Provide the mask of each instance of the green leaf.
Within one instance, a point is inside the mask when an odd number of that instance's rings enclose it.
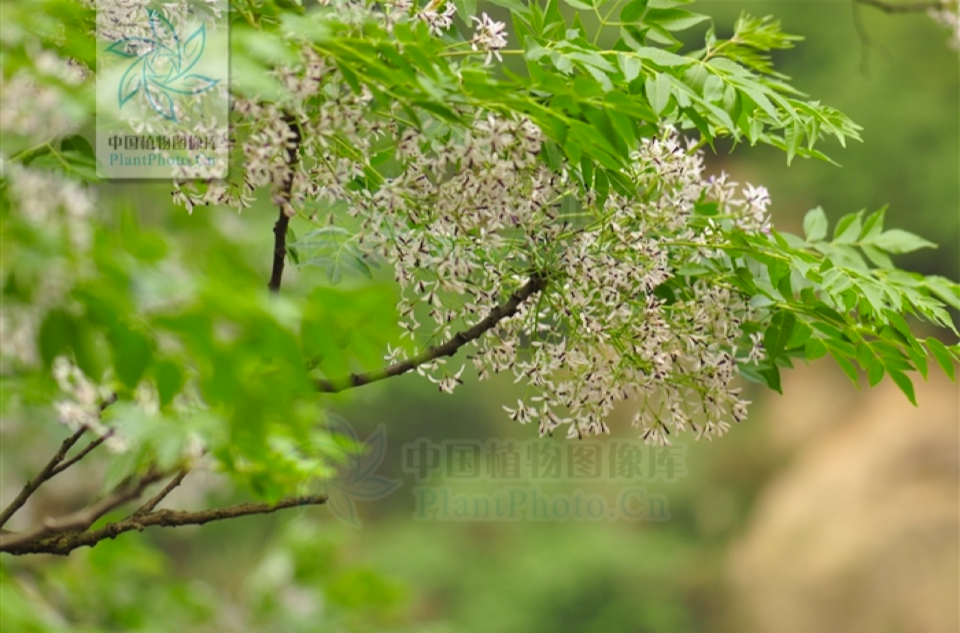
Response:
[[[919,345],[904,318],[899,314],[886,308],[883,313],[887,318],[889,322],[904,339],[907,344],[919,350]]]
[[[636,49],[636,54],[643,58],[648,60],[657,65],[663,67],[677,67],[691,65],[694,61],[693,59],[672,53],[659,48],[651,47],[641,46]]]
[[[883,229],[884,218],[887,208],[883,207],[867,216],[863,223],[860,237],[861,241],[865,241],[880,234]]]
[[[617,58],[620,69],[624,76],[625,80],[629,83],[638,77],[642,68],[642,62],[636,57],[622,52],[618,52]]]
[[[915,406],[917,405],[914,389],[912,382],[908,376],[900,371],[892,368],[888,364],[887,371],[890,376],[903,393],[907,396],[908,400]]]
[[[164,406],[170,403],[176,394],[180,392],[184,384],[185,378],[178,364],[168,360],[164,360],[157,363],[152,367],[151,372],[155,380],[161,405]]]
[[[756,371],[761,376],[768,387],[781,394],[783,393],[782,390],[781,379],[779,369],[775,364],[770,366]]]
[[[925,278],[922,285],[949,306],[956,310],[960,310],[960,285],[947,278],[937,275],[932,275]]]
[[[513,13],[525,16],[529,16],[531,12],[530,8],[525,4],[519,0],[489,0],[490,3],[509,9]]]
[[[58,355],[70,348],[76,339],[76,328],[74,320],[67,312],[56,310],[49,313],[43,321],[40,327],[38,337],[38,345],[41,357],[44,363],[49,367]]]
[[[885,372],[883,363],[878,360],[875,360],[867,365],[867,373],[870,386],[873,387],[877,385],[882,379]]]
[[[470,23],[470,18],[476,15],[477,7],[477,0],[454,0],[454,5],[457,9],[459,17],[466,23]]]
[[[936,248],[937,245],[916,235],[900,229],[890,229],[864,242],[890,253],[899,254],[912,252],[924,248]]]
[[[132,329],[122,326],[118,326],[110,333],[114,349],[115,361],[114,363],[118,378],[128,387],[132,389],[136,387],[150,362],[151,354],[150,344],[144,335]]]
[[[139,451],[127,451],[112,456],[105,470],[100,486],[102,491],[106,493],[112,490],[135,471],[142,457]]]
[[[688,29],[710,18],[705,15],[693,13],[682,9],[662,9],[650,8],[644,17],[644,24],[659,26],[671,32],[676,32]]]
[[[668,76],[663,73],[659,73],[653,78],[646,78],[645,86],[647,97],[655,114],[661,115],[668,105],[671,93],[671,83]]]
[[[892,269],[896,266],[885,252],[874,246],[862,244],[861,249],[865,256],[875,265],[880,268]]]
[[[95,160],[95,152],[89,141],[85,137],[78,135],[74,135],[64,139],[61,143],[61,151],[67,152],[72,151],[91,160]]]
[[[641,18],[647,9],[648,0],[632,0],[621,10],[620,17],[620,22],[636,22]]]
[[[859,388],[857,369],[844,353],[838,350],[834,349],[829,341],[824,341],[831,355],[844,372],[857,387]]]
[[[803,221],[803,227],[807,242],[815,242],[823,240],[827,236],[828,221],[825,213],[822,208],[817,207],[807,212]]]
[[[771,321],[764,334],[763,344],[768,356],[771,360],[775,359],[783,351],[791,337],[796,322],[796,318],[793,312],[783,310],[778,312],[772,317]]]
[[[833,242],[839,244],[851,244],[857,241],[860,234],[861,226],[862,211],[858,213],[846,215],[839,220],[835,228],[834,233]]]
[[[955,359],[946,346],[940,341],[932,337],[928,337],[925,341],[927,348],[930,352],[946,375],[952,380],[955,380],[955,368],[954,370]]]
[[[827,349],[823,342],[820,338],[812,337],[809,337],[805,343],[804,348],[804,355],[809,360],[815,360],[822,357],[827,354]]]

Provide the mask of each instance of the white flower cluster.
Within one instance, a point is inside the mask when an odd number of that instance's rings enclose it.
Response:
[[[48,240],[59,239],[70,246],[68,251],[82,252],[89,249],[92,239],[90,220],[95,210],[95,197],[93,189],[51,171],[31,168],[10,162],[0,155],[0,179],[6,183],[5,195],[17,217],[8,218],[9,223],[23,223],[36,233],[46,235]],[[52,306],[61,303],[73,280],[81,272],[72,258],[47,257],[43,261],[43,274],[38,278],[30,300],[24,303],[11,296],[0,305],[0,369],[5,370],[15,365],[34,366],[39,362],[36,346],[36,336],[42,315]],[[15,262],[19,254],[17,246],[13,246],[5,255]]]
[[[333,64],[305,51],[302,66],[287,73],[286,82],[297,95],[287,109],[240,100],[236,106],[244,121],[244,181],[232,195],[216,188],[179,192],[178,199],[188,206],[205,203],[244,205],[257,187],[268,186],[287,213],[298,213],[320,225],[354,223],[360,248],[391,263],[403,296],[398,306],[401,327],[415,344],[438,343],[473,325],[531,279],[541,279],[543,288],[465,350],[482,379],[506,371],[529,387],[529,396],[507,412],[519,422],[537,421],[541,435],[565,426],[569,436],[607,433],[606,419],[617,400],[636,399],[639,408],[634,420],[648,442],[666,444],[670,434],[686,431],[707,439],[725,433],[729,420],[743,420],[747,405],[735,385],[736,363],[763,358],[760,336],[746,337],[741,327],[751,316],[750,306],[735,289],[704,281],[683,282],[684,269],[723,256],[724,227],[755,233],[768,230],[768,194],[761,186],[740,188],[724,176],[705,178],[701,156],[670,130],[641,143],[625,173],[644,195],[626,196],[612,192],[601,203],[594,191],[584,195],[574,171],[550,169],[541,158],[542,132],[529,121],[508,119],[491,112],[475,112],[472,124],[462,128],[434,121],[419,128],[406,124],[402,110],[375,104],[367,93],[353,93]],[[449,393],[461,382],[463,366],[448,371],[443,358],[417,368]],[[385,178],[377,179],[370,159],[393,146]],[[349,212],[330,217],[314,209],[337,204]],[[706,200],[714,204],[715,216],[705,217],[694,210]],[[308,113],[297,107],[318,97],[321,103]],[[387,361],[403,360],[404,351],[391,348]]]
[[[453,25],[453,18],[456,12],[455,6],[451,3],[444,4],[443,0],[429,3],[423,10],[418,12],[415,17],[425,23],[431,33],[436,36],[440,36]]]
[[[503,60],[499,51],[507,46],[506,31],[506,24],[492,20],[487,14],[483,13],[480,19],[474,16],[472,19],[476,24],[474,35],[471,41],[472,49],[476,51],[487,51],[486,64],[490,64],[492,56],[496,56],[499,62]]]
[[[76,120],[63,105],[62,89],[39,83],[38,77],[48,77],[72,87],[81,83],[85,75],[79,66],[72,65],[49,50],[37,48],[31,54],[34,66],[31,70],[21,69],[8,79],[4,77],[0,94],[0,132],[32,139],[38,143],[53,137],[66,135],[77,128]]]
[[[113,452],[124,452],[128,446],[124,439],[113,433],[110,428],[101,423],[100,416],[104,403],[109,402],[113,397],[109,387],[95,384],[76,366],[64,357],[59,357],[54,360],[53,369],[53,376],[65,398],[54,403],[59,421],[75,431],[85,427],[101,438],[106,435],[105,446]]]
[[[158,10],[176,29],[188,22],[197,15],[209,15],[218,20],[223,16],[225,5],[223,0],[165,0],[159,3],[152,0],[87,0],[87,3],[96,9],[97,30],[99,36],[109,41],[116,41],[125,37],[154,39],[150,23],[147,19],[147,9]]]
[[[337,20],[346,24],[361,24],[373,18],[378,19],[391,33],[395,23],[411,18],[426,24],[430,33],[438,37],[442,36],[453,26],[457,8],[451,0],[430,0],[419,10],[413,11],[415,5],[413,0],[398,0],[382,3],[379,11],[372,10],[363,0],[318,0],[321,6],[335,8]],[[484,12],[480,17],[472,16],[474,32],[470,42],[472,50],[486,53],[485,63],[490,64],[494,56],[502,62],[500,51],[507,46],[506,24],[492,19]]]

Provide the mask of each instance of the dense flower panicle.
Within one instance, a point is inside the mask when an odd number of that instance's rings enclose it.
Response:
[[[94,214],[96,201],[95,189],[51,171],[29,167],[11,161],[0,152],[0,179],[6,186],[5,194],[11,203],[11,207],[22,211],[19,218],[38,234],[43,234],[50,240],[59,240],[66,245],[65,252],[85,252],[90,248],[92,240],[91,219]],[[44,261],[45,273],[36,283],[30,301],[20,301],[11,296],[0,304],[0,370],[16,366],[34,367],[39,364],[36,342],[41,319],[52,306],[61,305],[75,279],[84,272],[68,257],[49,257]],[[18,250],[15,244],[4,254],[12,260],[18,257]]]
[[[158,3],[153,0],[85,0],[86,3],[96,9],[97,30],[100,36],[112,42],[126,37],[138,37],[151,41],[152,31],[149,23],[145,18],[148,9],[158,10],[175,28],[182,26],[199,13],[209,15],[218,20],[222,18],[226,4],[221,0],[168,0]]]
[[[769,195],[763,187],[739,187],[724,175],[706,177],[701,154],[671,128],[641,142],[624,172],[647,195],[639,197],[610,192],[602,202],[593,191],[585,192],[572,171],[550,169],[542,159],[543,133],[529,121],[474,110],[471,124],[460,128],[435,121],[422,126],[411,126],[396,104],[378,104],[368,92],[351,90],[334,64],[305,47],[299,65],[280,74],[294,95],[288,104],[261,104],[238,98],[234,108],[241,118],[236,135],[246,161],[242,180],[229,195],[213,187],[178,192],[185,205],[235,203],[266,186],[278,204],[322,226],[333,223],[352,227],[361,250],[390,264],[402,295],[397,307],[402,333],[415,345],[447,340],[484,316],[536,273],[545,276],[548,286],[464,351],[482,379],[502,372],[527,385],[529,396],[506,412],[519,423],[536,422],[542,435],[564,428],[573,438],[609,432],[605,421],[618,400],[635,400],[639,409],[634,422],[649,443],[669,443],[671,435],[685,431],[707,439],[725,433],[731,420],[743,420],[747,406],[735,384],[737,361],[754,362],[764,357],[760,338],[747,336],[741,327],[751,319],[751,308],[738,291],[702,280],[663,292],[684,266],[705,264],[724,255],[725,229],[757,233],[769,230]],[[417,369],[448,393],[460,385],[465,361],[441,359]],[[496,50],[503,32],[484,16],[477,28]],[[378,177],[369,160],[386,150],[390,165]],[[695,209],[706,200],[716,204],[716,217],[704,218]],[[308,114],[299,104],[319,96],[319,105]],[[404,360],[402,349],[390,348],[387,361]]]
[[[39,143],[53,136],[64,136],[76,130],[79,124],[62,103],[62,89],[47,84],[39,85],[34,74],[21,69],[8,78],[0,77],[0,132],[32,139]],[[37,74],[52,78],[69,89],[82,83],[89,72],[77,65],[71,64],[51,51],[38,48],[31,53]]]

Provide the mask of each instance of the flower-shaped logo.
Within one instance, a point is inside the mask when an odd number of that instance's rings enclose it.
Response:
[[[123,75],[118,90],[119,108],[123,106],[141,92],[145,94],[148,103],[155,112],[165,119],[178,123],[173,94],[189,95],[198,94],[211,89],[221,81],[191,72],[203,54],[206,44],[206,30],[204,24],[199,27],[183,42],[170,22],[156,10],[147,9],[149,21],[153,37],[124,37],[110,45],[106,52],[133,60]]]
[[[337,518],[356,528],[362,527],[357,514],[355,500],[373,501],[389,495],[402,485],[402,481],[385,477],[374,473],[383,461],[386,451],[386,433],[384,424],[380,424],[366,441],[361,442],[352,426],[339,416],[331,415],[329,425],[331,433],[346,448],[347,454],[345,461],[341,464],[335,476],[322,482],[320,492],[328,497],[327,505]]]

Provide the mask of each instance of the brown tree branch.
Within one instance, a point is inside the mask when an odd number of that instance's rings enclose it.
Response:
[[[0,528],[4,525],[26,502],[35,491],[45,482],[55,475],[57,468],[65,458],[68,452],[80,439],[88,428],[82,427],[72,435],[64,440],[56,453],[38,474],[26,484],[17,496],[0,514]]]
[[[854,2],[873,7],[887,13],[899,13],[922,12],[932,9],[940,9],[946,7],[946,2],[936,0],[930,1],[896,2],[887,2],[883,0],[854,0]]]
[[[279,214],[273,229],[274,237],[273,265],[268,288],[275,293],[279,291],[281,285],[286,256],[286,236],[291,215],[290,204],[295,173],[299,160],[299,149],[301,141],[300,131],[295,118],[289,114],[285,114],[284,119],[293,135],[290,147],[288,147],[286,160],[287,172],[279,193],[277,203]]]
[[[63,462],[56,467],[50,474],[50,478],[69,468],[81,460],[113,435],[115,429],[111,429],[96,439],[87,444],[79,453],[70,459]]]
[[[187,469],[182,469],[161,491],[142,506],[134,512],[132,516],[139,516],[150,512],[174,489],[180,484],[188,473]]]
[[[89,444],[79,454],[68,460],[64,461],[68,452],[79,440],[89,427],[83,426],[72,435],[64,440],[57,452],[38,474],[26,484],[17,496],[0,514],[0,527],[6,524],[13,515],[22,508],[36,490],[44,483],[78,462],[104,441],[112,434],[112,430]],[[100,414],[118,399],[115,393],[99,404]]]
[[[442,357],[454,356],[460,348],[497,326],[500,321],[515,314],[522,303],[546,287],[546,277],[541,274],[535,274],[504,303],[493,308],[485,318],[466,330],[458,333],[444,343],[429,348],[420,354],[408,359],[369,373],[359,374],[352,374],[347,377],[333,380],[319,379],[316,384],[319,391],[327,393],[334,393],[361,386],[406,373],[422,365]]]
[[[28,543],[42,540],[50,535],[67,532],[83,532],[105,514],[141,496],[145,489],[162,478],[164,474],[152,469],[144,476],[134,480],[132,485],[123,485],[98,501],[80,510],[61,518],[45,520],[42,525],[26,532],[16,533],[7,533],[0,535],[0,551],[8,551],[12,548]]]
[[[133,515],[99,529],[90,531],[80,531],[50,535],[26,541],[20,540],[14,544],[11,539],[16,535],[0,534],[0,550],[16,555],[40,553],[60,555],[65,555],[80,547],[93,546],[106,539],[112,539],[123,533],[135,530],[140,531],[148,527],[178,527],[190,525],[202,525],[206,523],[259,514],[270,514],[284,509],[312,505],[320,505],[326,503],[327,497],[322,495],[285,498],[275,504],[257,503],[246,503],[227,507],[196,511],[179,511],[164,509],[139,515]]]

